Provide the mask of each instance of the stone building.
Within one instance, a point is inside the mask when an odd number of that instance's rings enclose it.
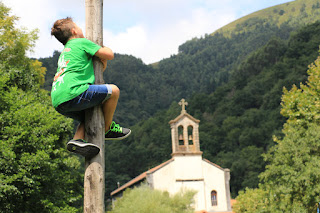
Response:
[[[182,107],[181,114],[169,123],[171,127],[172,149],[172,158],[165,162],[143,173],[117,189],[111,193],[113,200],[122,195],[122,193],[126,188],[136,186],[146,181],[149,186],[154,189],[167,191],[171,194],[174,194],[178,192],[182,189],[192,189],[197,191],[195,198],[195,211],[220,212],[232,212],[231,205],[230,189],[229,185],[230,177],[230,170],[222,168],[219,166],[207,160],[202,158],[202,152],[200,151],[199,130],[199,121],[186,112],[185,107],[187,104],[183,98],[179,103]]]

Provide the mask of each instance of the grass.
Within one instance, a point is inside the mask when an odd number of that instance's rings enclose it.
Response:
[[[275,24],[279,26],[284,23],[287,23],[291,26],[297,26],[303,24],[308,24],[320,20],[320,0],[295,0],[282,4],[267,8],[250,14],[234,21],[219,29],[211,34],[221,33],[228,37],[230,37],[232,33],[241,33],[245,31],[249,31],[255,28],[255,24],[248,25],[250,20],[259,19],[264,21],[264,24]]]

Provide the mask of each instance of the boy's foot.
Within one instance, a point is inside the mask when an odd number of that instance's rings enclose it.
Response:
[[[110,128],[105,134],[105,140],[120,140],[125,138],[129,136],[131,132],[131,130],[127,128],[120,127],[120,125],[115,123],[114,120],[110,126]]]
[[[75,140],[70,140],[67,144],[67,150],[70,150],[68,151],[73,152],[81,155],[87,158],[91,158],[98,154],[100,150],[100,148],[96,145],[88,142],[82,139],[79,139]]]

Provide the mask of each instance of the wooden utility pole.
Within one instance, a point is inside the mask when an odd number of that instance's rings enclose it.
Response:
[[[100,153],[93,158],[85,160],[84,192],[84,213],[105,213],[105,163],[105,141],[104,143],[105,125],[101,106],[97,106],[92,109],[86,110],[85,119],[85,136],[86,140],[100,147]],[[103,23],[103,0],[85,0],[86,16],[86,38],[96,43],[101,46],[103,45]],[[94,59],[95,84],[104,84],[103,75],[103,65],[98,59]]]

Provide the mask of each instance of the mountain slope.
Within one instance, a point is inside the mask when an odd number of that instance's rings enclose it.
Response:
[[[241,33],[243,32],[254,31],[258,24],[268,24],[275,25],[279,27],[283,24],[287,24],[290,26],[295,28],[299,26],[303,23],[305,24],[314,23],[315,20],[319,20],[320,10],[320,0],[295,0],[290,2],[278,5],[261,10],[250,14],[232,22],[211,34],[221,33],[225,36],[229,37],[233,34]],[[259,19],[259,23],[253,23]]]
[[[156,65],[144,65],[142,61],[131,56],[121,55],[116,55],[115,59],[109,62],[107,71],[104,74],[105,82],[117,84],[121,90],[121,96],[115,119],[126,126],[134,124],[153,115],[157,110],[168,108],[172,102],[181,99],[181,97],[189,97],[195,92],[200,92],[208,94],[214,91],[221,85],[228,82],[231,70],[237,67],[241,61],[245,59],[249,54],[266,44],[273,37],[278,37],[282,39],[288,39],[291,32],[304,25],[310,22],[309,17],[310,11],[313,7],[314,15],[319,12],[318,1],[314,0],[302,1],[299,0],[265,9],[249,15],[245,18],[241,19],[231,24],[238,26],[235,30],[228,25],[220,30],[231,32],[229,36],[225,36],[225,34],[217,33],[200,38],[196,38],[186,42],[179,47],[179,53],[169,58],[162,60]],[[48,69],[47,73],[45,86],[49,90],[56,67],[57,53],[52,58],[53,65],[47,63],[48,59],[40,59]],[[286,16],[291,17],[298,17],[295,19],[283,19],[281,25],[274,21]],[[281,16],[274,12],[280,9],[286,12]],[[313,16],[313,22],[320,19],[320,16]],[[306,6],[304,11],[301,9],[304,3]],[[309,16],[302,18],[305,12]],[[299,15],[294,16],[297,12]],[[296,8],[294,12],[292,8]]]
[[[290,89],[292,85],[306,80],[306,71],[308,66],[318,55],[320,40],[320,22],[305,27],[292,35],[288,41],[277,38],[272,39],[264,46],[255,51],[234,70],[230,81],[220,86],[211,94],[195,93],[188,101],[187,112],[201,120],[200,127],[200,144],[205,158],[225,168],[231,168],[231,191],[233,196],[237,195],[238,191],[246,187],[255,188],[258,183],[258,176],[264,169],[265,164],[261,155],[273,145],[272,136],[276,135],[281,136],[281,128],[286,119],[280,116],[280,104],[283,87]],[[133,133],[124,143],[115,142],[106,144],[107,166],[106,164],[108,190],[115,189],[117,180],[123,183],[154,166],[170,158],[171,150],[170,127],[168,122],[179,114],[180,107],[175,101],[168,110],[159,111],[151,118],[140,122],[132,127]]]

